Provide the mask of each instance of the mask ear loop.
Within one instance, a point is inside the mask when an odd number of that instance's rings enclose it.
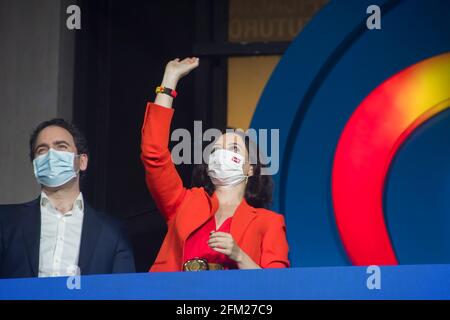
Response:
[[[75,172],[76,176],[79,177],[80,175],[80,170],[81,172],[80,167],[78,167],[78,171]],[[76,154],[76,155],[73,156],[75,157],[79,157],[79,159],[81,155],[80,154]]]
[[[247,175],[243,175],[245,176],[245,184],[249,183],[248,182],[249,176],[247,172]],[[251,163],[250,166],[252,166]]]

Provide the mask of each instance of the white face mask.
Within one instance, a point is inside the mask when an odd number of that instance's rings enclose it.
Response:
[[[238,184],[249,177],[243,174],[243,166],[245,161],[244,157],[237,153],[228,150],[222,149],[218,149],[211,154],[209,158],[208,167],[208,174],[211,179],[212,183],[216,186],[229,186]]]

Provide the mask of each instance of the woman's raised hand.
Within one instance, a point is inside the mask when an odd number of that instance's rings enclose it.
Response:
[[[165,77],[168,77],[169,79],[177,81],[185,76],[191,72],[191,71],[199,66],[199,58],[193,57],[189,58],[186,58],[180,61],[179,58],[169,61],[166,66],[165,73]]]
[[[160,86],[174,90],[175,90],[180,79],[190,73],[191,71],[199,66],[199,58],[186,58],[180,61],[181,60],[177,58],[168,62],[166,66],[164,76]],[[173,103],[173,98],[168,95],[159,93],[155,100],[155,104],[168,108],[171,108]]]

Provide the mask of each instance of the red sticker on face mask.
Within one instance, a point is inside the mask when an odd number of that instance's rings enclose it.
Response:
[[[241,160],[235,156],[233,156],[231,160],[236,163],[239,164],[240,164]]]

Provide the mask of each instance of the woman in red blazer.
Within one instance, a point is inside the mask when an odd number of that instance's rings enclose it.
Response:
[[[187,58],[181,61],[177,59],[171,61],[167,64],[161,87],[167,88],[158,94],[154,103],[148,103],[142,130],[141,157],[145,168],[147,185],[159,209],[167,222],[168,230],[157,257],[150,271],[165,271],[276,268],[289,267],[288,252],[288,244],[286,238],[286,229],[283,216],[264,208],[271,201],[271,176],[261,175],[261,163],[249,164],[249,144],[241,133],[224,133],[215,142],[207,163],[196,168],[195,180],[198,187],[185,188],[172,161],[171,154],[168,148],[171,120],[174,112],[172,105],[174,94],[178,81],[199,65],[199,58]]]

